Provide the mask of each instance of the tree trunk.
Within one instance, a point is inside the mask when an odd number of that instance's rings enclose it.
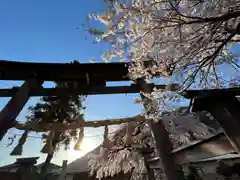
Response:
[[[157,151],[162,163],[165,175],[167,180],[184,180],[184,175],[183,173],[180,165],[176,163],[172,154],[173,147],[172,146],[171,140],[170,140],[168,131],[166,130],[164,125],[162,121],[160,120],[156,122],[155,120],[149,120],[148,123],[151,129],[153,136],[155,140],[156,146]],[[151,93],[153,89],[149,86],[147,86],[144,80],[138,80],[137,84],[139,84],[141,90],[146,93]],[[141,95],[142,99],[146,101],[146,97],[142,94]],[[146,110],[148,105],[146,102],[144,106]],[[151,110],[147,110],[148,112],[151,112]]]

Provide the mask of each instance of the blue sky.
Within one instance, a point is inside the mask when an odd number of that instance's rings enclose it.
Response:
[[[7,60],[23,61],[32,62],[68,62],[74,60],[78,60],[84,63],[93,58],[97,61],[101,62],[100,56],[108,47],[102,44],[97,45],[92,43],[94,39],[85,31],[81,28],[81,24],[86,22],[86,18],[89,13],[102,9],[103,4],[101,0],[90,0],[86,1],[76,0],[20,0],[0,0],[0,60]],[[85,103],[87,107],[86,115],[86,119],[95,120],[131,116],[138,114],[142,109],[141,105],[137,105],[133,103],[133,99],[136,95],[117,95],[95,96],[89,96]],[[85,134],[88,138],[84,138],[84,150],[79,152],[72,150],[67,151],[61,150],[57,153],[53,160],[56,164],[61,164],[62,160],[67,159],[71,161],[78,158],[101,142],[102,136],[90,137],[89,136],[101,135],[103,132],[101,127],[97,129],[87,129]],[[44,161],[45,155],[40,153],[42,146],[41,140],[37,138],[29,138],[24,148],[23,156],[40,156],[39,162]],[[1,153],[0,154],[0,165],[2,165],[14,162],[16,157],[12,157],[9,155],[17,141],[10,147],[5,147],[8,142],[7,137],[16,133],[20,134],[21,132],[14,130],[10,130],[4,140],[0,142]],[[23,121],[28,112],[27,107],[35,103],[38,98],[31,98],[17,119]],[[8,82],[0,81],[0,88],[15,85],[19,85],[23,82]],[[0,101],[0,110],[4,107],[9,98],[2,98]],[[45,83],[45,86],[50,86],[50,83]],[[40,136],[33,133],[32,136]]]
[[[81,62],[89,62],[90,58],[95,58],[99,62],[101,54],[106,50],[107,46],[102,44],[96,45],[92,43],[94,39],[88,35],[88,33],[81,28],[81,24],[85,22],[86,16],[91,12],[100,10],[103,5],[101,1],[91,0],[86,1],[74,0],[69,1],[63,0],[11,0],[2,0],[0,3],[0,22],[1,26],[0,35],[0,59],[5,60],[45,62],[68,62],[74,60],[78,60]],[[105,96],[89,96],[85,103],[87,107],[86,115],[86,119],[101,119],[112,118],[136,115],[141,111],[142,107],[133,103],[133,97],[137,95],[109,95]],[[71,150],[67,151],[61,150],[54,156],[53,162],[60,164],[63,159],[67,159],[71,161],[81,156],[102,141],[101,135],[95,137],[89,137],[84,140],[85,147],[83,151],[78,152]],[[40,151],[42,146],[41,140],[36,138],[29,138],[24,148],[23,156],[40,156],[39,161],[43,161],[45,157]],[[12,157],[9,155],[17,141],[10,147],[6,147],[8,141],[6,136],[0,143],[1,152],[0,155],[0,165],[2,165],[14,162],[16,157]],[[27,107],[35,103],[38,98],[32,98],[18,117],[18,121],[23,121],[28,112]],[[98,129],[86,129],[86,136],[92,136],[102,134],[102,128]],[[18,82],[0,81],[0,87],[8,87],[14,85],[19,85],[23,82]],[[2,109],[9,99],[3,97],[0,101],[0,109]],[[16,133],[22,133],[13,129],[8,132],[8,137]],[[40,136],[34,132],[31,136]],[[45,86],[50,86],[50,83],[45,83]]]

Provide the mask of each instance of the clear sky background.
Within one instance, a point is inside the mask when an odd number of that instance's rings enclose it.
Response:
[[[102,0],[40,0],[0,0],[0,60],[6,60],[36,62],[68,62],[74,60],[78,60],[83,63],[89,62],[92,57],[97,61],[101,62],[100,56],[108,47],[103,44],[93,44],[94,38],[90,36],[80,25],[86,22],[87,15],[92,12],[101,10],[103,6]],[[133,116],[141,112],[142,106],[134,104],[133,99],[135,95],[113,95],[89,96],[85,103],[87,110],[84,117],[88,120],[96,120],[129,116]],[[64,159],[71,161],[80,157],[101,143],[102,139],[101,135],[103,132],[102,127],[97,129],[86,129],[84,142],[82,151],[77,151],[71,150],[67,151],[61,150],[54,156],[53,163],[61,164]],[[15,130],[10,130],[4,140],[0,142],[0,165],[2,165],[14,162],[16,157],[11,157],[10,153],[17,143],[17,139],[12,146],[6,147],[9,137],[16,133],[19,134],[23,133]],[[28,138],[27,142],[24,147],[23,157],[40,156],[39,163],[45,159],[45,155],[40,153],[42,146],[41,138]],[[38,98],[32,98],[18,117],[18,121],[24,121],[25,117],[28,113],[27,107],[37,102]],[[21,85],[22,82],[18,82],[0,81],[0,88]],[[0,110],[8,103],[8,98],[0,98]],[[52,83],[45,83],[44,86],[50,87]],[[30,136],[39,136],[39,134],[34,133]],[[231,78],[230,72],[225,73]]]
[[[103,5],[102,0],[90,0],[86,1],[74,0],[20,0],[2,0],[0,3],[0,60],[7,60],[22,61],[33,62],[68,62],[74,60],[78,60],[84,63],[93,58],[100,62],[100,56],[108,47],[102,44],[96,45],[92,43],[94,39],[85,31],[81,28],[81,24],[85,22],[86,16],[91,12],[100,10]],[[102,95],[100,96],[89,96],[85,103],[87,107],[86,118],[91,120],[112,118],[137,115],[140,112],[142,107],[133,103],[133,97],[137,95]],[[64,159],[71,161],[78,158],[99,144],[102,140],[102,136],[90,137],[104,133],[101,128],[96,129],[87,129],[85,135],[89,137],[84,139],[83,151],[77,151],[71,150],[67,151],[61,150],[54,156],[53,163],[61,164]],[[0,165],[2,165],[14,162],[16,157],[10,157],[10,153],[17,143],[17,139],[11,147],[6,147],[9,137],[16,133],[21,134],[22,132],[14,130],[10,130],[4,140],[0,142]],[[45,159],[45,155],[40,153],[42,146],[41,138],[28,138],[27,142],[24,147],[23,157],[40,156],[39,163]],[[23,122],[28,112],[27,107],[37,102],[38,98],[32,98],[17,119]],[[21,85],[22,82],[18,82],[0,81],[0,88],[9,87],[13,85]],[[0,110],[4,107],[9,98],[0,98]],[[50,83],[45,83],[44,86],[50,86]],[[39,134],[33,133],[32,136],[39,136]]]

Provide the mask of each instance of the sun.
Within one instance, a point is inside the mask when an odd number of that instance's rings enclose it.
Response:
[[[90,138],[84,138],[80,148],[82,151],[86,151],[87,152],[93,150],[96,146],[96,142],[94,141]]]
[[[71,150],[72,149],[70,153],[72,157],[73,156],[76,157],[80,157],[84,155],[89,152],[95,148],[99,145],[96,141],[90,138],[84,138],[81,144],[80,149],[81,150],[74,150],[74,144],[70,145],[72,146]]]

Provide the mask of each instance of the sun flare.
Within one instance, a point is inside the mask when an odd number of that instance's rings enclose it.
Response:
[[[89,152],[95,148],[97,147],[98,143],[97,141],[90,138],[84,138],[81,144],[80,149],[81,150],[75,150],[72,148],[70,149],[72,149],[70,153],[72,157],[73,156],[76,157],[80,157]],[[74,144],[71,146],[74,147]]]

